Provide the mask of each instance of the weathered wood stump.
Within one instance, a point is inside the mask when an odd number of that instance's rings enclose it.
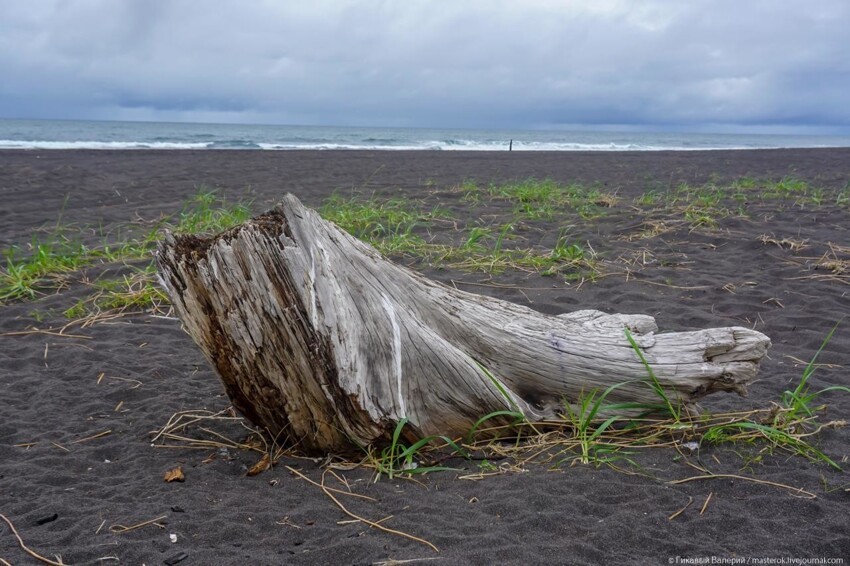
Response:
[[[408,417],[411,434],[463,436],[482,415],[515,408],[532,420],[556,418],[584,393],[628,381],[611,393],[606,401],[658,404],[660,399],[647,382],[648,372],[624,334],[628,327],[667,394],[687,406],[703,395],[718,391],[744,393],[771,341],[764,334],[738,326],[659,335],[653,318],[643,315],[607,314],[589,309],[551,317],[522,306],[448,287],[389,261],[288,195],[274,210],[210,239],[167,234],[156,253],[161,279],[185,328],[217,370],[235,407],[254,423],[283,440],[311,452],[343,452],[387,439],[400,419]]]

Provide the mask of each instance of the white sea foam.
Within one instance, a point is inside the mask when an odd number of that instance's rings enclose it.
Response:
[[[511,147],[510,142],[492,142],[469,140],[456,140],[442,141],[430,140],[415,144],[389,144],[354,143],[257,143],[264,150],[360,150],[397,151],[433,150],[452,151],[506,151],[510,148],[514,151],[654,151],[675,150],[679,151],[696,150],[747,149],[745,146],[714,146],[689,148],[678,146],[606,143],[602,144],[551,142],[524,142],[514,141]]]
[[[576,151],[603,152],[607,151],[718,150],[794,147],[850,147],[850,137],[782,136],[682,133],[593,132],[384,128],[212,124],[27,120],[0,120],[0,149],[172,150],[250,150],[285,151],[289,150],[454,151],[530,152],[541,151],[565,152]]]
[[[435,144],[428,143],[421,145],[401,145],[367,144],[323,143],[315,143],[304,142],[300,143],[258,143],[257,145],[264,150],[382,150],[435,150],[444,149]]]
[[[153,142],[129,141],[38,141],[0,140],[0,149],[83,149],[106,150],[161,149],[256,149],[276,151],[289,150],[361,150],[394,151],[439,150],[448,151],[507,151],[510,147],[514,151],[635,151],[745,149],[745,146],[713,146],[689,147],[658,145],[602,143],[530,142],[514,141],[511,147],[508,142],[465,140],[455,140],[443,141],[429,140],[413,144],[359,143],[291,142],[293,143],[249,142]]]
[[[45,141],[35,140],[29,141],[7,140],[0,140],[0,149],[206,149],[209,145],[205,143],[159,142],[121,142],[115,141],[111,142],[95,141]]]

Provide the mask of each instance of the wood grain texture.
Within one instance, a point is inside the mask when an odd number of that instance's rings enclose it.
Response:
[[[342,452],[388,439],[398,420],[408,417],[411,435],[464,435],[483,414],[516,407],[530,419],[552,419],[584,393],[627,381],[608,396],[608,402],[660,403],[647,381],[647,370],[627,340],[624,328],[629,329],[666,392],[686,405],[707,394],[719,391],[745,392],[771,342],[762,333],[742,327],[719,328],[659,335],[653,318],[645,315],[609,314],[589,309],[552,317],[515,304],[450,288],[387,260],[368,245],[351,237],[288,194],[275,209],[212,239],[168,235],[156,253],[162,283],[186,329],[217,370],[235,407],[255,423],[287,442],[311,452]]]

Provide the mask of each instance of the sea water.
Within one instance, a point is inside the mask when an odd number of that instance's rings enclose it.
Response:
[[[822,136],[636,132],[486,130],[260,125],[50,120],[0,120],[0,149],[211,149],[290,150],[312,149],[407,150],[558,151],[613,151],[746,149],[827,147],[850,147],[850,137]]]

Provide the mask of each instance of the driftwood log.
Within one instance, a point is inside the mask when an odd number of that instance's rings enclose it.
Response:
[[[312,453],[344,452],[388,439],[401,418],[409,419],[409,435],[464,435],[482,415],[505,410],[519,410],[532,420],[556,418],[583,394],[625,381],[605,401],[659,404],[659,397],[648,384],[647,368],[628,341],[624,329],[628,328],[667,394],[687,406],[706,394],[723,390],[744,393],[771,341],[764,334],[738,326],[658,335],[654,318],[644,315],[608,314],[590,309],[552,317],[512,303],[447,287],[383,258],[375,249],[347,234],[288,194],[275,209],[210,239],[167,234],[156,253],[161,280],[187,330],[219,374],[235,408],[276,437]]]

